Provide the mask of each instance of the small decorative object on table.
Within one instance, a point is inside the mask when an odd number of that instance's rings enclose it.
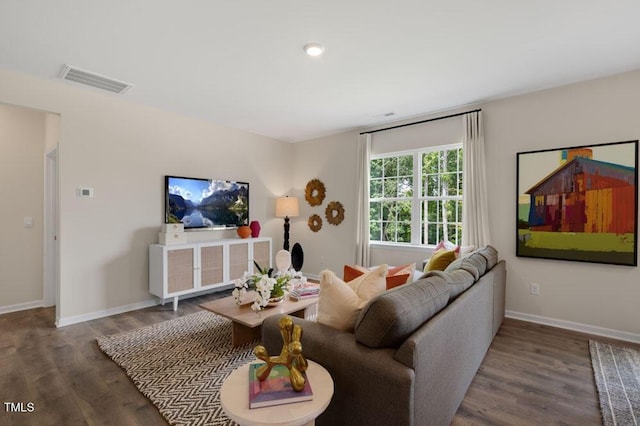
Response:
[[[256,372],[258,380],[263,381],[269,377],[271,372],[274,367],[280,365],[284,366],[288,369],[291,385],[294,390],[298,392],[302,391],[305,387],[306,378],[304,374],[308,367],[307,361],[302,354],[302,345],[300,341],[302,337],[302,328],[298,325],[294,325],[292,318],[288,316],[283,316],[278,323],[283,341],[283,346],[280,355],[276,356],[270,356],[264,346],[259,345],[254,348],[254,355],[259,359],[266,362]]]
[[[302,285],[293,289],[290,293],[290,297],[295,300],[301,300],[309,298],[318,297],[320,290],[318,284],[310,284],[306,283]]]
[[[259,272],[253,275],[245,272],[241,278],[235,280],[235,287],[232,294],[237,304],[241,304],[248,290],[255,290],[255,299],[250,307],[255,311],[259,311],[270,304],[277,303],[284,300],[285,292],[290,290],[290,281],[292,277],[288,271],[277,274],[273,277],[273,269],[263,269],[254,260],[254,264]]]

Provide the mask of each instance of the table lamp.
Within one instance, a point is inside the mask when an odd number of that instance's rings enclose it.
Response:
[[[297,217],[299,214],[299,206],[298,199],[295,197],[284,196],[276,199],[276,217],[284,217],[284,240],[283,249],[289,251],[289,231],[290,227],[289,220],[290,217]]]

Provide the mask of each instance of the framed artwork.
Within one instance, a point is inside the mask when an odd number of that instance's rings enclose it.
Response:
[[[637,266],[637,243],[638,209],[637,191],[638,179],[638,140],[517,153],[517,229],[516,256],[538,258]]]

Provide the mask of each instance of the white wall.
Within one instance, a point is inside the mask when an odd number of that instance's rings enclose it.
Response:
[[[93,316],[149,304],[153,300],[148,292],[148,245],[157,242],[159,228],[163,220],[163,178],[166,174],[250,181],[251,219],[262,222],[262,236],[280,236],[280,222],[273,218],[275,197],[289,191],[291,187],[291,166],[293,159],[290,144],[126,102],[126,96],[119,97],[70,86],[62,82],[40,80],[24,75],[0,70],[0,102],[28,107],[60,114],[59,172],[60,184],[60,311],[61,323],[70,323]],[[219,238],[232,236],[228,232],[210,231],[189,235],[190,240]],[[93,187],[96,198],[77,198],[77,187]],[[38,163],[42,182],[42,144]],[[0,306],[7,304],[3,294]]]
[[[485,122],[489,186],[491,190],[490,202],[493,242],[507,262],[508,277],[507,308],[514,316],[571,327],[580,324],[620,331],[620,337],[636,340],[640,338],[640,311],[637,304],[640,299],[640,269],[634,267],[522,258],[515,258],[516,152],[630,140],[640,138],[640,71],[610,77],[488,103],[482,106]],[[540,284],[540,296],[529,295],[529,287],[532,282]]]
[[[43,295],[43,187],[43,157],[45,142],[45,114],[37,111],[0,104],[0,183],[0,197],[2,204],[0,211],[0,223],[2,223],[2,236],[0,242],[0,311],[36,306],[42,303]],[[32,217],[33,227],[24,227],[24,217]]]
[[[290,243],[300,242],[304,251],[304,259],[303,272],[315,276],[326,267],[342,274],[342,268],[345,263],[353,263],[355,259],[356,193],[357,146],[356,142],[358,135],[355,131],[295,144],[293,148],[295,157],[293,181],[294,189],[291,195],[297,195],[300,200],[300,217],[292,219]],[[321,206],[312,207],[304,200],[305,188],[308,182],[315,178],[323,182],[326,188],[326,197]],[[340,201],[345,209],[345,220],[337,226],[328,223],[325,216],[325,209],[330,201]],[[322,228],[317,232],[312,232],[307,225],[308,217],[317,213],[323,220]]]
[[[516,152],[638,139],[640,135],[640,71],[619,75],[473,106],[483,110],[487,156],[487,174],[490,191],[490,224],[493,234],[493,244],[508,263],[507,307],[511,316],[640,342],[640,270],[634,267],[522,258],[515,258],[516,158]],[[306,180],[314,177],[338,183],[344,200],[355,200],[356,170],[355,166],[357,133],[351,132],[296,145],[296,187],[303,190]],[[305,250],[311,259],[305,261],[304,271],[315,273],[326,267],[341,273],[343,265],[354,261],[355,219],[353,206],[346,214],[350,221],[335,229],[323,230],[314,235],[300,223],[296,223],[296,233],[305,240]],[[377,247],[372,250],[372,263],[398,263],[404,255],[408,261],[417,261],[424,257],[419,250],[405,249],[391,255],[383,248]],[[540,284],[540,296],[529,296],[529,285],[533,282]],[[320,264],[316,257],[323,255],[326,263]],[[416,117],[415,121],[430,117]]]
[[[355,260],[356,131],[292,145],[131,104],[117,98],[0,70],[0,102],[24,106],[61,114],[60,159],[61,310],[63,319],[151,301],[147,289],[147,245],[157,241],[158,228],[162,220],[162,175],[175,174],[246,180],[251,182],[251,217],[262,222],[262,234],[274,237],[274,252],[282,245],[282,219],[273,218],[275,197],[288,194],[301,197],[301,217],[292,219],[291,243],[300,242],[305,250],[304,272],[316,274],[326,267],[340,272],[344,264]],[[640,314],[636,306],[640,296],[640,271],[635,267],[515,258],[516,152],[636,139],[640,136],[640,71],[634,72],[482,104],[485,124],[493,242],[508,265],[507,308],[511,315],[559,325],[617,334],[624,338],[640,340]],[[317,234],[309,231],[307,217],[315,212],[323,217],[326,203],[335,200],[344,203],[346,220],[338,227],[325,223]],[[327,198],[321,207],[310,207],[304,200],[305,184],[317,177],[327,186]],[[88,186],[95,188],[95,199],[75,198],[75,187]],[[540,283],[541,296],[529,296],[529,283]],[[192,235],[192,239],[230,236],[209,233]],[[11,303],[3,297],[0,306]],[[33,293],[25,298],[42,297]]]

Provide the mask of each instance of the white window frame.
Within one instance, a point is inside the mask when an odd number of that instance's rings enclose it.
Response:
[[[371,155],[370,161],[379,159],[390,158],[394,158],[411,155],[413,159],[413,194],[411,198],[399,197],[383,197],[371,199],[371,175],[369,178],[369,185],[368,202],[377,201],[411,201],[411,242],[405,242],[370,240],[370,245],[385,245],[406,247],[411,245],[416,246],[435,246],[432,244],[421,244],[422,234],[425,231],[422,219],[422,206],[424,201],[431,200],[444,199],[441,197],[429,197],[423,195],[422,164],[422,154],[438,151],[462,149],[462,143],[456,143],[423,148]],[[445,197],[446,199],[463,201],[462,193],[458,195]],[[367,220],[370,229],[372,219],[368,216]],[[464,178],[464,169],[463,171],[463,180]],[[457,244],[461,244],[460,240]]]

